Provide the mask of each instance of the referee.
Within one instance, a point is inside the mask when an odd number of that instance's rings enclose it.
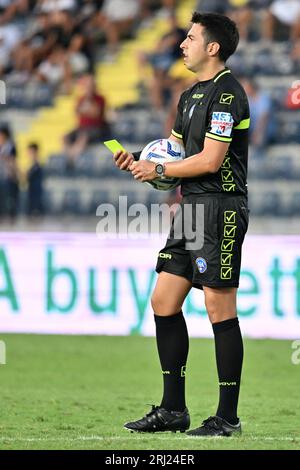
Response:
[[[204,206],[203,244],[189,249],[184,229],[181,237],[175,236],[174,222],[165,246],[159,253],[156,270],[159,274],[152,299],[156,329],[157,346],[163,374],[164,388],[160,406],[153,406],[151,411],[139,420],[125,424],[125,428],[135,432],[186,431],[190,425],[190,419],[185,400],[185,374],[189,343],[187,328],[182,311],[182,305],[192,286],[204,290],[206,310],[214,332],[216,360],[219,380],[219,401],[215,415],[205,419],[199,427],[186,433],[191,436],[228,436],[242,432],[237,412],[243,356],[243,345],[236,308],[237,289],[239,284],[242,245],[248,225],[247,190],[247,171],[248,131],[250,123],[248,102],[244,90],[225,65],[226,61],[237,49],[239,35],[235,23],[225,16],[216,14],[193,12],[191,28],[181,46],[183,53],[185,66],[197,76],[197,83],[182,93],[178,106],[178,112],[170,139],[183,143],[187,157],[183,160],[162,165],[147,161],[138,161],[139,154],[117,152],[114,156],[117,166],[123,170],[130,170],[136,180],[147,181],[159,177],[182,177],[182,194],[181,211],[188,204],[192,209],[192,227],[198,227],[196,205]]]

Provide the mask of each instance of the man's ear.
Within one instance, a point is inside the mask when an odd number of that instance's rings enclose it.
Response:
[[[207,47],[207,51],[210,56],[215,56],[219,53],[220,49],[220,44],[216,42],[210,42]]]

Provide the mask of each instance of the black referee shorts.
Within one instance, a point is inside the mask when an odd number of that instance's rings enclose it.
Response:
[[[238,287],[240,274],[242,244],[248,227],[248,212],[247,197],[243,195],[232,195],[222,194],[200,195],[192,194],[183,198],[175,215],[166,245],[159,253],[156,269],[158,273],[163,271],[184,277],[192,282],[193,286],[202,289],[202,286],[215,287]]]

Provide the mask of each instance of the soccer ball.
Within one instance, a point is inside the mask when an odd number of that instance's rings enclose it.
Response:
[[[161,163],[172,162],[176,161],[181,160],[185,157],[185,152],[184,147],[180,144],[172,140],[166,139],[160,139],[151,142],[144,148],[140,156],[140,160],[148,160],[157,163]],[[158,178],[148,182],[151,186],[158,190],[170,190],[176,187],[180,184],[181,180],[180,178],[175,178],[172,177],[164,179]]]

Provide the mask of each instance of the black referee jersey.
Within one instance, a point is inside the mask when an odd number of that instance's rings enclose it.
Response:
[[[247,194],[248,131],[250,124],[249,104],[245,91],[227,67],[210,80],[199,82],[183,92],[179,101],[176,121],[172,133],[175,137],[183,139],[187,158],[203,150],[205,138],[231,143],[221,167],[217,173],[190,178],[182,178],[181,189],[183,195],[208,193]]]

